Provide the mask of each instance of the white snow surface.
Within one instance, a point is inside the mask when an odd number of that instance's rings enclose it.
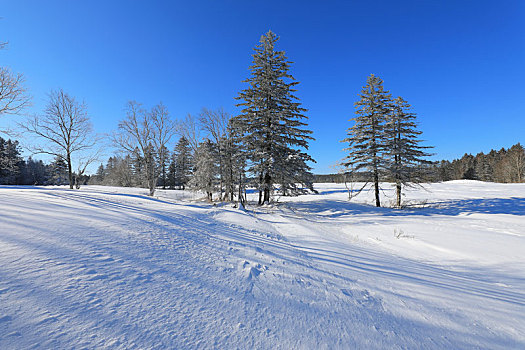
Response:
[[[59,187],[24,187],[0,186],[0,349],[407,349],[525,349],[525,184],[500,184],[471,181],[451,181],[408,191],[404,201],[411,205],[405,210],[373,207],[371,192],[364,192],[349,202],[344,184],[315,184],[319,194],[276,198],[276,204],[239,210],[229,204],[209,205],[179,191],[158,191],[153,199],[142,189],[87,186],[78,191]],[[382,201],[389,202],[394,196],[391,187],[386,183]]]

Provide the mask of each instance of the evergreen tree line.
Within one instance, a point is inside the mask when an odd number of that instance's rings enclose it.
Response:
[[[148,188],[147,171],[144,165],[144,158],[137,149],[135,152],[121,156],[113,156],[109,158],[105,165],[101,163],[95,174],[91,176],[89,184],[126,187],[141,187]],[[185,189],[193,172],[193,156],[187,140],[181,136],[173,152],[164,149],[164,154],[169,163],[154,153],[146,155],[152,157],[155,167],[155,171],[158,175],[155,187],[159,187],[173,189]]]
[[[63,159],[57,157],[53,162],[47,164],[40,160],[33,160],[31,156],[26,160],[21,155],[21,151],[18,140],[6,140],[0,137],[0,185],[64,185],[69,183],[68,169],[66,164]],[[83,175],[80,176],[74,172],[74,176],[79,184],[87,183],[89,176]]]
[[[525,181],[525,149],[519,142],[508,149],[502,148],[499,151],[493,150],[486,154],[481,152],[474,156],[470,154],[465,154],[459,159],[455,159],[451,161],[445,160],[440,161],[433,164],[430,169],[432,176],[432,181],[444,181],[465,179],[505,183],[519,183]]]

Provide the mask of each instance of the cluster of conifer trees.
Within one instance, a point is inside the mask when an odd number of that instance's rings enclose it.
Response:
[[[91,176],[89,183],[91,184],[128,187],[148,187],[144,163],[141,155],[137,152],[123,156],[113,156],[108,159],[106,165],[100,164],[95,174]],[[193,173],[193,155],[189,143],[185,137],[181,137],[178,142],[173,152],[165,151],[170,163],[162,163],[158,156],[156,162],[156,173],[159,174],[156,185],[158,187],[173,189],[185,189]]]
[[[33,160],[30,156],[27,160],[22,157],[19,142],[11,139],[6,140],[0,137],[0,185],[61,185],[68,184],[68,175],[67,166],[61,158],[55,158],[53,162],[47,164],[40,160]],[[79,181],[83,182],[87,181],[88,177],[84,175]]]
[[[425,178],[421,170],[423,165],[432,163],[424,158],[431,155],[424,150],[430,147],[421,146],[418,137],[421,133],[417,130],[416,115],[410,111],[411,107],[402,97],[392,98],[390,92],[384,89],[382,79],[372,74],[367,78],[367,83],[363,88],[360,95],[360,100],[355,103],[356,111],[356,117],[352,119],[354,125],[348,129],[348,137],[342,141],[349,143],[348,155],[343,162],[346,171],[352,175],[356,172],[374,185],[376,206],[380,207],[380,181],[391,181],[395,183],[397,198],[396,203],[399,208],[401,203],[402,186],[423,182]]]

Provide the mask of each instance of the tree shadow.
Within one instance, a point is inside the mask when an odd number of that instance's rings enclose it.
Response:
[[[464,199],[434,202],[430,203],[425,207],[398,209],[383,207],[377,207],[370,205],[349,202],[341,200],[323,199],[313,202],[291,202],[285,204],[288,208],[302,212],[335,218],[347,215],[353,215],[370,214],[384,216],[432,216],[436,215],[451,216],[478,214],[503,214],[525,216],[525,198],[519,197],[513,197],[509,198]]]

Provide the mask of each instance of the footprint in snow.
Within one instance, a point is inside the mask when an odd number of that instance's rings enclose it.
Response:
[[[258,277],[263,272],[267,270],[268,270],[268,266],[264,266],[260,264],[252,264],[248,261],[244,261],[243,266],[244,272],[247,280],[252,280]]]
[[[370,307],[381,310],[384,310],[382,300],[379,298],[375,297],[368,292],[370,291],[364,290],[341,289],[341,292],[345,295],[353,299],[354,303],[358,305],[371,308]]]

